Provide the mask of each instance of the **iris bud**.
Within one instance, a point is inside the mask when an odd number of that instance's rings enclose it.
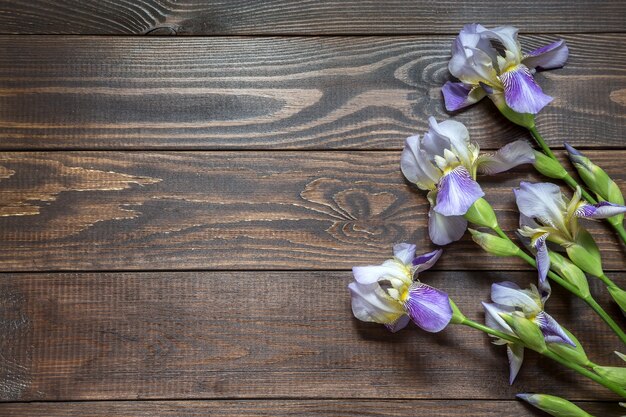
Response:
[[[616,286],[607,286],[607,288],[610,294],[614,300],[618,305],[624,314],[626,314],[626,291],[623,290]]]
[[[594,366],[592,369],[599,375],[618,385],[622,387],[626,387],[626,368],[621,367],[603,366]]]
[[[594,417],[571,402],[559,397],[545,394],[518,394],[517,398],[521,399],[549,414],[556,417]]]
[[[543,333],[541,331],[537,325],[532,321],[526,318],[518,312],[516,312],[509,314],[499,314],[511,328],[518,338],[523,342],[525,346],[540,353],[546,351],[547,349]]]
[[[488,233],[481,232],[470,228],[469,230],[472,235],[472,239],[484,250],[489,253],[498,256],[506,257],[511,256],[517,256],[520,250],[514,243],[507,239]]]
[[[535,161],[533,165],[537,171],[546,176],[550,178],[561,179],[565,178],[568,174],[567,172],[559,162],[549,157],[543,153],[535,150]]]
[[[491,229],[498,227],[498,223],[495,212],[492,207],[485,199],[481,197],[477,200],[474,203],[468,210],[464,216],[466,220],[478,226],[487,227]]]
[[[548,349],[562,358],[579,365],[587,367],[591,365],[591,364],[582,346],[582,345],[576,337],[566,329],[562,327],[562,329],[575,345],[575,347],[565,343],[547,343]]]
[[[549,251],[550,262],[550,267],[561,276],[564,280],[573,285],[578,289],[582,299],[590,295],[587,278],[582,270],[579,268],[568,259],[556,252]]]
[[[598,277],[604,274],[602,267],[601,259],[599,250],[593,238],[590,233],[583,229],[580,229],[575,243],[568,247],[566,247],[566,251],[571,261],[577,266],[585,272]]]

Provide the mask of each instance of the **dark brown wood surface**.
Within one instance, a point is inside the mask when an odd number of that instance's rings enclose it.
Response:
[[[426,195],[402,179],[398,158],[406,136],[427,130],[427,117],[454,118],[468,125],[472,139],[487,151],[530,136],[501,117],[488,99],[454,115],[444,110],[440,87],[450,78],[447,68],[452,40],[464,23],[519,26],[524,52],[564,38],[571,51],[565,68],[538,73],[536,80],[555,100],[538,115],[538,128],[555,149],[566,141],[578,147],[609,172],[626,192],[626,2],[620,1],[347,1],[0,0],[0,417],[9,416],[381,416],[544,416],[514,397],[518,392],[543,392],[571,398],[596,417],[625,415],[613,394],[566,369],[528,352],[517,382],[509,387],[506,351],[480,332],[453,326],[434,336],[412,326],[392,336],[381,326],[353,319],[347,287],[353,265],[380,263],[390,256],[392,243],[414,241],[424,253],[435,248],[428,241]],[[434,269],[419,276],[423,281],[446,290],[469,317],[483,321],[481,302],[488,299],[490,283],[510,279],[523,285],[536,280],[536,272],[517,260],[484,255],[467,236],[449,247]],[[624,351],[623,345],[587,307],[556,287],[547,311],[577,335],[594,361],[619,366],[614,350]],[[504,228],[512,237],[518,221],[511,189],[522,180],[545,180],[527,166],[480,181]],[[604,223],[584,221],[600,245],[607,275],[626,287],[626,249]],[[626,322],[598,280],[591,280],[592,292],[623,327]],[[192,36],[107,36],[144,34]]]
[[[625,31],[626,5],[620,1],[575,1],[559,0],[499,1],[495,0],[467,2],[444,0],[436,2],[424,0],[394,0],[388,1],[366,0],[269,0],[239,0],[229,1],[205,0],[170,1],[148,0],[123,1],[117,0],[1,0],[0,5],[0,33],[41,34],[160,34],[164,35],[275,34],[327,34],[456,33],[465,23],[484,22],[493,25],[513,24],[531,33]]]
[[[446,68],[453,36],[388,37],[244,37],[197,38],[17,37],[6,36],[0,44],[0,107],[2,111],[0,149],[218,149],[401,149],[405,137],[426,130],[428,116],[447,119],[440,88],[450,77]],[[552,146],[561,147],[565,140],[575,146],[620,148],[624,145],[626,98],[626,45],[623,34],[564,35],[572,53],[565,68],[540,73],[536,79],[555,100],[537,117],[540,130]],[[487,99],[453,117],[467,124],[473,137],[484,149],[497,148],[514,139],[528,137],[527,133],[507,122]],[[535,35],[521,38],[526,51],[558,40],[561,35]]]

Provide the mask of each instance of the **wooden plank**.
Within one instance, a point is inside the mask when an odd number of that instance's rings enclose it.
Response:
[[[353,319],[347,287],[351,272],[241,272],[4,274],[0,276],[0,298],[2,337],[0,341],[0,398],[5,401],[58,400],[238,398],[289,398],[512,399],[517,392],[554,392],[575,400],[614,400],[614,394],[529,351],[515,386],[508,386],[508,367],[504,348],[491,344],[487,336],[470,328],[451,327],[434,336],[413,327],[392,335],[382,326]],[[602,364],[620,364],[613,352],[623,345],[585,304],[556,289],[546,310],[579,337],[592,359]],[[422,273],[421,280],[448,292],[466,315],[482,321],[481,301],[488,299],[491,282],[507,279],[525,285],[536,280],[534,272],[447,272]],[[607,303],[607,293],[595,279],[592,288],[602,302]],[[626,279],[625,272],[615,275],[621,281]],[[613,305],[610,314],[620,314]]]
[[[201,416],[230,417],[236,416],[247,417],[304,415],[320,417],[325,416],[360,417],[364,415],[394,417],[412,415],[439,417],[459,417],[472,416],[495,417],[544,416],[546,415],[517,401],[417,400],[312,400],[306,401],[282,400],[182,401],[81,402],[75,403],[58,403],[0,404],[0,412],[15,417],[27,416],[32,417],[44,416],[48,417],[75,416],[103,417],[158,416]],[[614,403],[592,402],[586,402],[577,404],[593,415],[608,417],[617,417],[623,415],[623,409]]]
[[[625,31],[626,9],[622,1],[596,1],[530,0],[526,2],[506,1],[463,2],[448,0],[433,2],[422,0],[361,1],[317,0],[296,1],[288,0],[257,1],[239,0],[225,2],[214,0],[207,1],[167,2],[152,0],[126,1],[70,0],[61,2],[50,0],[1,0],[0,5],[0,32],[20,34],[139,34],[150,33],[168,35],[249,34],[407,34],[456,33],[464,24],[476,21],[496,25],[512,24],[531,32],[588,32]]]
[[[440,120],[452,117],[444,110],[440,87],[450,78],[447,67],[452,36],[389,37],[253,38],[195,38],[19,37],[0,37],[0,150],[51,149],[400,149],[406,136],[427,130],[427,118],[432,115]],[[566,68],[540,73],[536,79],[555,100],[539,115],[538,126],[552,146],[561,147],[563,141],[586,147],[623,147],[626,134],[626,46],[622,34],[584,35],[564,35],[572,53]],[[489,99],[453,117],[467,124],[474,139],[485,149],[498,148],[508,141],[530,136],[501,117]],[[521,41],[528,50],[560,38],[556,35],[526,36]]]
[[[0,202],[0,271],[59,270],[233,269],[348,269],[355,265],[381,262],[390,256],[392,244],[403,241],[415,242],[424,251],[431,250],[427,232],[428,203],[423,192],[405,182],[399,169],[399,152],[176,152],[172,153],[120,152],[50,152],[46,153],[4,153],[0,155]],[[538,181],[546,179],[530,172],[529,166],[498,176],[480,178],[487,196],[497,210],[504,230],[515,231],[518,222],[512,190],[522,180]],[[496,258],[485,254],[467,237],[445,249],[447,254],[436,267],[446,269],[516,269],[529,267],[516,259]],[[603,252],[605,270],[626,270],[624,250],[605,223],[586,221],[586,225],[594,234]],[[615,177],[622,189],[626,189],[626,174],[622,169],[626,151],[589,151],[588,155]]]
[[[51,152],[47,153],[2,153],[0,159],[5,179],[0,179],[0,271],[62,270],[247,269],[349,269],[356,264],[379,262],[389,257],[393,243],[405,241],[416,242],[424,252],[433,248],[428,239],[427,222],[428,205],[424,193],[405,181],[399,169],[399,152],[178,152],[174,153]],[[504,230],[515,231],[518,222],[512,190],[522,180],[538,181],[546,179],[530,172],[529,166],[503,175],[481,178],[488,199],[493,202]],[[529,267],[517,259],[492,257],[484,253],[467,237],[446,248],[447,255],[436,267],[445,269],[516,269]],[[605,270],[626,270],[623,248],[605,223],[586,221],[586,225],[594,234],[603,254]],[[593,151],[588,155],[614,176],[624,190],[626,177],[622,167],[626,151]]]

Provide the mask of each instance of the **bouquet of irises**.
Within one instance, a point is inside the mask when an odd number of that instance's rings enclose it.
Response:
[[[589,276],[601,280],[622,311],[626,311],[626,292],[606,275],[603,269],[600,249],[579,219],[605,219],[626,244],[623,220],[626,209],[621,191],[607,173],[571,146],[565,144],[570,159],[583,183],[578,182],[557,159],[538,131],[535,122],[535,115],[552,100],[534,80],[535,71],[562,68],[568,57],[568,48],[562,40],[524,54],[517,38],[517,29],[509,26],[488,29],[478,24],[464,26],[453,43],[449,71],[460,82],[447,82],[442,89],[446,110],[456,111],[488,97],[508,120],[527,129],[540,149],[535,151],[529,142],[521,140],[510,143],[493,153],[481,153],[478,144],[471,142],[467,127],[454,120],[437,121],[431,116],[427,133],[407,138],[400,158],[400,167],[407,180],[425,192],[430,205],[428,224],[429,237],[435,245],[445,246],[459,240],[468,230],[476,244],[493,256],[518,257],[537,269],[537,277],[524,288],[507,281],[494,283],[491,288],[491,302],[484,302],[485,324],[476,322],[463,314],[446,292],[423,283],[418,275],[433,266],[442,255],[442,248],[419,256],[414,244],[400,243],[393,246],[393,257],[378,265],[353,267],[354,282],[349,283],[353,313],[359,320],[383,324],[392,332],[397,332],[412,322],[427,332],[439,332],[450,324],[464,325],[486,333],[493,338],[493,343],[506,347],[512,384],[522,364],[525,349],[533,350],[587,377],[626,399],[626,367],[602,366],[592,361],[577,338],[546,311],[546,304],[551,294],[551,281],[586,303],[626,345],[626,333],[591,295],[588,283]],[[495,175],[522,164],[529,164],[546,177],[563,182],[572,189],[565,194],[559,185],[549,182],[536,183],[522,182],[513,191],[519,212],[519,226],[513,239],[500,228],[497,217],[477,179],[479,175]],[[545,394],[519,394],[518,397],[554,416],[591,416],[565,399]],[[619,357],[626,361],[626,355],[616,352]]]

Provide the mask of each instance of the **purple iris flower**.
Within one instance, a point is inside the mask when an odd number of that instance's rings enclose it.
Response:
[[[427,197],[431,206],[429,213],[429,237],[436,245],[444,245],[460,239],[467,227],[467,222],[463,216],[476,200],[485,195],[476,179],[477,173],[494,174],[508,170],[520,164],[535,162],[534,151],[528,143],[522,140],[508,144],[493,154],[479,155],[479,145],[470,142],[468,130],[463,124],[449,119],[438,124],[434,118],[429,117],[430,130],[422,137],[417,135],[407,138],[401,157],[401,168],[405,177],[419,188],[428,192]]]
[[[393,247],[394,257],[380,265],[370,266],[358,266],[353,268],[353,273],[355,280],[348,285],[352,298],[352,310],[355,317],[361,321],[381,323],[385,325],[390,331],[395,332],[403,328],[411,321],[424,330],[431,332],[438,332],[444,329],[450,321],[453,313],[448,296],[445,292],[422,283],[418,280],[416,274],[432,267],[441,255],[441,249],[422,255],[416,255],[416,245],[401,242]]]
[[[490,97],[501,111],[507,107],[518,113],[536,114],[545,106],[552,101],[552,97],[545,95],[532,76],[536,70],[547,70],[562,67],[568,58],[568,49],[564,41],[560,40],[522,55],[521,47],[517,39],[518,29],[511,26],[503,26],[493,29],[488,29],[478,23],[464,26],[452,45],[452,57],[448,66],[450,73],[461,82],[447,82],[442,88],[447,111],[455,111],[475,103],[486,96]]]
[[[575,347],[574,343],[554,318],[544,311],[544,305],[550,295],[549,287],[540,294],[538,289],[533,285],[528,289],[521,289],[517,284],[510,282],[500,282],[492,285],[491,292],[492,303],[483,303],[485,310],[485,318],[487,326],[513,336],[517,336],[501,315],[512,314],[518,314],[535,323],[541,331],[547,343],[564,343]],[[507,354],[510,366],[510,383],[512,384],[522,365],[524,353],[524,346],[501,339],[496,338],[493,343],[507,346]]]
[[[548,251],[547,242],[551,242],[566,247],[576,243],[581,227],[578,222],[578,218],[602,219],[626,212],[626,207],[606,202],[602,202],[592,205],[581,199],[580,189],[578,189],[571,200],[566,199],[557,185],[550,183],[535,183],[521,182],[519,189],[514,189],[516,200],[520,213],[520,235],[530,239],[530,245],[536,252],[536,258],[540,287],[546,281],[546,277],[550,267],[550,259]]]

